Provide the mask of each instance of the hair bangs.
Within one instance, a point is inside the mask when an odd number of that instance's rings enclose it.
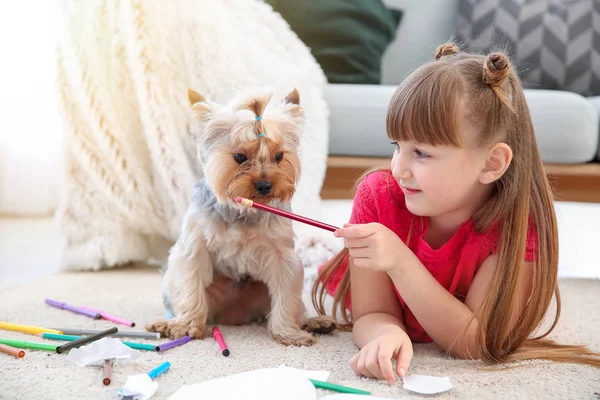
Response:
[[[391,99],[386,120],[388,138],[397,141],[411,141],[431,145],[448,145],[458,147],[462,144],[458,130],[458,118],[463,90],[463,84],[460,76],[452,70],[450,65],[439,63],[432,63],[411,75],[399,86]]]

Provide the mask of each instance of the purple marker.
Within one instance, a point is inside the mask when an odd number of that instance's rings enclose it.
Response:
[[[176,340],[158,345],[154,348],[157,352],[164,351],[177,346],[182,345],[191,341],[192,340],[188,335]]]
[[[72,312],[90,317],[90,318],[99,319],[101,318],[100,314],[78,307],[70,305],[66,303],[46,298],[45,303],[51,306],[62,309],[67,310]]]

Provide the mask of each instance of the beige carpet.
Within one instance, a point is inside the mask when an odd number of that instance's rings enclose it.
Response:
[[[399,380],[396,387],[388,387],[385,383],[355,377],[346,362],[356,351],[349,334],[339,332],[331,336],[321,336],[313,348],[285,348],[271,341],[262,325],[241,328],[223,327],[222,332],[232,353],[230,357],[223,357],[213,339],[192,342],[162,353],[146,352],[133,364],[114,365],[112,385],[106,387],[101,384],[101,370],[94,367],[79,367],[65,359],[64,355],[28,350],[25,358],[17,359],[0,353],[0,399],[114,399],[117,390],[130,375],[146,372],[164,361],[171,361],[172,369],[158,378],[159,388],[153,399],[167,399],[183,385],[196,383],[213,378],[265,367],[277,367],[282,364],[302,369],[332,371],[328,381],[371,391],[374,396],[394,398],[424,398],[405,390]],[[42,326],[66,325],[100,329],[113,326],[105,321],[96,321],[44,305],[44,298],[48,297],[75,304],[98,308],[136,321],[139,326],[164,315],[160,299],[160,276],[156,270],[147,268],[131,268],[113,271],[56,275],[29,284],[0,291],[0,320]],[[444,357],[434,345],[415,345],[415,353],[409,373],[450,377],[455,387],[451,391],[435,396],[439,399],[594,399],[593,393],[600,391],[600,371],[586,366],[533,363],[516,369],[481,372],[482,363],[475,361],[462,361]],[[600,352],[600,280],[567,280],[561,282],[564,305],[562,320],[553,337],[572,343],[586,343]],[[0,336],[24,340],[52,342],[16,332],[0,331]],[[319,390],[321,396],[333,393]]]

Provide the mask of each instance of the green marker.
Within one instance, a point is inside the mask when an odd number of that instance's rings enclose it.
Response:
[[[81,336],[71,335],[54,334],[48,333],[43,333],[42,336],[45,339],[55,340],[72,341],[77,340],[81,338]],[[155,351],[155,345],[130,342],[121,342],[131,348],[140,350]]]
[[[318,388],[325,389],[342,393],[368,395],[372,394],[370,392],[357,389],[348,387],[327,382],[311,379],[309,379],[317,389]]]
[[[19,340],[6,339],[0,338],[0,344],[3,344],[18,348],[26,348],[38,350],[43,350],[47,351],[56,352],[56,348],[59,346],[48,344],[42,343],[30,342]]]

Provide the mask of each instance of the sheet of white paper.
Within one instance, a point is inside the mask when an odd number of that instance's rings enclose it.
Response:
[[[330,375],[330,371],[315,371],[303,370],[287,366],[283,364],[278,367],[293,371],[301,376],[303,376],[308,379],[313,379],[323,381],[327,381]]]
[[[317,400],[316,390],[310,381],[304,375],[299,373],[292,368],[266,368],[227,376],[196,384],[183,386],[168,399],[171,400],[205,399],[216,400],[280,400],[284,398],[288,400]]]
[[[331,395],[327,395],[323,397],[322,397],[318,400],[392,400],[394,399],[379,397],[371,396],[355,394],[335,394]]]
[[[449,377],[437,377],[421,375],[407,375],[403,377],[403,387],[408,390],[423,394],[434,394],[447,391],[453,388],[453,386]]]
[[[137,400],[148,400],[154,395],[158,388],[158,382],[152,380],[148,374],[139,374],[137,375],[129,376],[125,384],[120,391],[123,395],[131,396],[135,395]]]
[[[107,359],[114,359],[124,361],[133,361],[139,357],[141,353],[125,345],[118,339],[105,337],[86,345],[70,350],[66,357],[69,360],[80,366],[84,366],[98,362],[102,362]]]

